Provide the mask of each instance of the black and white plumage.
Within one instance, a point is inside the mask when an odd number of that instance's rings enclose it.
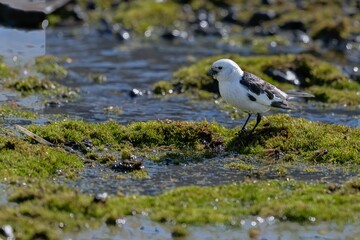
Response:
[[[242,70],[235,62],[229,59],[220,59],[212,64],[212,68],[208,71],[208,75],[219,81],[219,92],[224,100],[233,106],[244,112],[248,113],[248,117],[243,126],[241,131],[245,130],[246,125],[252,114],[257,114],[257,121],[254,127],[250,133],[251,134],[257,126],[261,120],[261,114],[270,110],[272,107],[284,109],[294,109],[288,102],[291,98],[298,97],[314,97],[310,94],[301,92],[291,92],[285,93],[276,87],[253,74]]]

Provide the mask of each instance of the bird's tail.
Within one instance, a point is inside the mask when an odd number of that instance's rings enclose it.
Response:
[[[288,99],[297,98],[303,98],[316,97],[312,94],[296,90],[289,90],[291,91],[286,91],[287,96],[288,94]]]

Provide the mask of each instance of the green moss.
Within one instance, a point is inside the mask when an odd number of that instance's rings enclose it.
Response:
[[[184,226],[180,225],[175,225],[172,230],[171,234],[173,238],[179,238],[186,237],[189,233],[188,231]]]
[[[128,148],[124,148],[123,150],[122,148],[121,155],[121,159],[126,160],[126,159],[130,159],[132,154],[131,150]]]
[[[174,160],[179,159],[186,160],[202,159],[215,153],[220,146],[226,147],[227,151],[233,151],[245,154],[263,156],[268,150],[276,150],[284,154],[284,160],[291,160],[345,164],[360,164],[358,156],[360,151],[358,144],[360,133],[359,129],[338,125],[318,123],[299,118],[294,118],[281,114],[263,118],[264,120],[255,131],[250,141],[246,137],[246,133],[238,137],[234,136],[238,129],[228,129],[216,123],[200,122],[160,121],[135,122],[125,126],[111,121],[104,123],[87,123],[82,121],[68,120],[56,122],[43,126],[32,125],[29,129],[52,143],[59,144],[69,141],[81,142],[89,138],[96,147],[109,146],[115,149],[121,149],[127,157],[133,150],[127,152],[126,148],[138,150],[145,149],[150,150],[156,148],[160,151],[156,154],[150,153],[153,159],[162,160],[168,158]],[[253,125],[255,121],[251,121],[249,127]],[[158,147],[169,147],[162,150]],[[322,155],[318,153],[326,149]]]
[[[339,125],[325,124],[314,122],[299,118],[292,118],[286,115],[277,115],[269,117],[262,123],[268,126],[258,128],[254,136],[250,142],[233,138],[228,145],[229,148],[247,154],[260,154],[267,149],[276,149],[285,154],[285,159],[290,160],[303,160],[315,162],[340,163],[347,164],[353,163],[360,164],[358,156],[360,148],[356,143],[359,139],[360,130],[355,128],[351,128]],[[323,155],[318,152],[323,150],[326,150]]]
[[[318,221],[333,221],[358,223],[360,214],[358,203],[360,199],[358,178],[345,183],[343,187],[334,191],[328,191],[328,186],[323,184],[288,181],[275,181],[247,182],[239,184],[224,185],[213,187],[197,187],[193,186],[180,188],[155,196],[111,196],[104,202],[95,202],[92,197],[62,186],[56,186],[46,183],[34,182],[28,185],[13,188],[9,201],[18,204],[1,205],[0,224],[9,224],[15,227],[16,237],[26,239],[42,231],[51,236],[56,236],[62,223],[62,231],[69,232],[79,231],[87,226],[94,227],[99,226],[105,221],[112,224],[116,219],[143,212],[147,213],[150,219],[160,222],[169,222],[176,224],[236,223],[240,226],[240,220],[253,215],[262,217],[273,216],[277,219],[309,223],[314,219]],[[174,235],[186,235],[187,231],[182,227],[174,227]]]
[[[18,67],[12,67],[6,66],[0,58],[0,77],[3,82],[3,86],[20,92],[24,95],[35,94],[42,94],[47,97],[58,98],[73,98],[78,96],[76,90],[70,88],[62,85],[54,81],[55,80],[64,78],[67,74],[67,70],[66,70],[58,64],[63,61],[53,56],[48,55],[44,56],[38,57],[35,60],[35,65],[26,66],[31,74],[25,77],[21,73],[22,69]]]
[[[165,95],[173,92],[173,86],[170,82],[166,81],[160,81],[156,83],[155,83],[153,87],[154,90],[153,90],[155,94],[161,95]]]
[[[144,170],[134,170],[136,171],[132,171],[129,173],[132,177],[141,179],[144,178],[149,178],[149,177],[148,173]]]
[[[5,81],[5,86],[20,92],[25,95],[36,93],[41,93],[48,96],[64,98],[73,98],[77,96],[76,92],[69,88],[59,84],[46,78],[41,78],[33,76],[28,77],[19,79],[13,79]]]
[[[18,104],[7,103],[3,103],[0,107],[0,116],[10,118],[15,117],[19,117],[29,119],[34,119],[37,117],[39,117],[35,113],[30,111],[21,109],[21,106],[16,105]]]
[[[63,143],[66,141],[73,141],[80,142],[85,139],[91,139],[96,146],[105,145],[115,145],[130,144],[134,147],[144,148],[165,145],[173,145],[180,148],[189,147],[195,147],[199,145],[211,144],[215,141],[221,141],[220,131],[230,132],[223,127],[217,124],[213,124],[206,122],[194,122],[162,121],[135,122],[126,126],[120,125],[112,121],[105,123],[87,123],[82,121],[68,120],[60,122],[54,122],[45,126],[37,126],[33,125],[30,129],[32,131],[53,143]]]
[[[224,43],[227,43],[232,45],[250,48],[254,54],[262,54],[269,53],[271,47],[280,46],[288,46],[290,45],[290,41],[284,37],[278,35],[274,35],[274,36],[255,37],[237,36],[231,36],[225,40],[224,39]]]
[[[225,167],[232,169],[236,169],[242,171],[250,171],[255,169],[255,168],[252,164],[248,164],[243,161],[239,161],[237,162],[233,162],[225,165]]]
[[[217,81],[210,78],[206,74],[214,61],[223,58],[230,58],[239,64],[243,70],[254,73],[265,80],[279,87],[284,90],[292,89],[295,87],[287,83],[279,83],[264,73],[265,70],[271,67],[285,70],[289,69],[297,73],[302,82],[302,86],[303,90],[315,94],[315,100],[324,102],[345,104],[356,105],[360,103],[359,98],[360,84],[352,81],[345,77],[338,68],[328,63],[315,58],[309,55],[288,55],[272,56],[250,57],[242,57],[238,55],[223,55],[206,58],[193,65],[179,69],[173,76],[172,84],[174,88],[179,89],[179,92],[187,92],[192,94],[196,93],[199,89],[214,93],[218,93],[218,85]]]
[[[163,2],[148,0],[144,1],[133,1],[121,4],[118,8],[113,19],[117,22],[122,23],[125,28],[131,29],[137,33],[142,34],[150,28],[155,27],[168,27],[172,26],[176,20],[186,20],[181,10],[180,5],[169,1]]]
[[[73,172],[79,170],[83,165],[81,159],[74,155],[67,153],[62,150],[39,144],[32,144],[22,140],[11,137],[0,136],[0,174],[4,177],[9,177],[16,176],[38,178],[46,178],[60,174],[71,176]]]
[[[14,70],[8,67],[3,61],[3,57],[1,55],[0,58],[0,81],[3,78],[7,78],[13,76],[14,74]]]
[[[63,78],[64,77],[68,74],[67,70],[58,64],[62,61],[59,58],[51,55],[43,55],[45,56],[40,56],[36,58],[35,59],[35,69],[40,73],[49,77],[55,77],[59,79]]]

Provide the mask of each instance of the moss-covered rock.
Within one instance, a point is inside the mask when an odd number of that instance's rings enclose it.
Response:
[[[182,68],[175,72],[171,81],[172,87],[177,92],[185,92],[198,93],[200,89],[214,93],[218,93],[218,82],[207,76],[206,73],[210,68],[212,63],[217,60],[223,58],[229,58],[237,62],[243,70],[253,73],[284,90],[294,89],[294,86],[289,83],[282,83],[276,81],[265,73],[267,68],[275,68],[281,70],[292,70],[298,77],[301,83],[302,90],[315,94],[315,100],[323,102],[336,103],[352,105],[356,105],[360,103],[360,84],[351,80],[344,76],[338,68],[324,61],[318,59],[309,55],[288,55],[272,56],[250,57],[244,57],[237,55],[220,55],[206,58],[191,66]],[[162,82],[155,85],[156,92],[164,93],[171,87]]]

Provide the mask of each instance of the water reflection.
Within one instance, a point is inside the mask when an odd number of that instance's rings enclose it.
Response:
[[[34,61],[34,57],[46,54],[45,53],[46,34],[44,29],[38,30],[21,30],[17,29],[7,28],[0,26],[0,55],[3,56],[6,63],[15,65],[24,64]]]

